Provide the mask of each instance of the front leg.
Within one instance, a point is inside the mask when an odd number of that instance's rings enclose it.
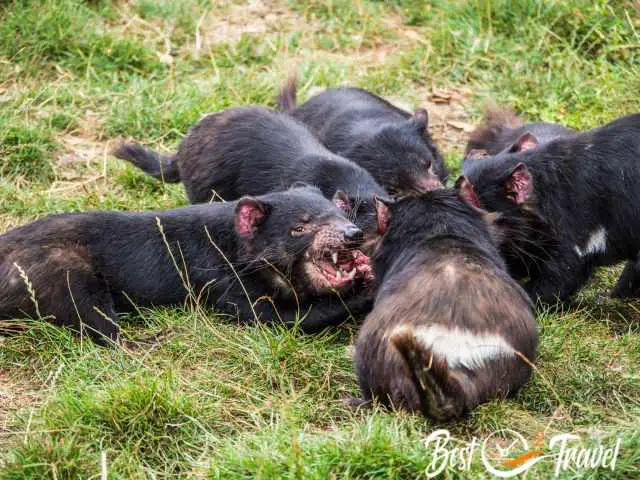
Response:
[[[312,333],[320,331],[330,326],[334,326],[339,324],[350,318],[358,320],[371,311],[373,305],[374,297],[365,292],[361,292],[341,299],[335,294],[319,299],[319,301],[309,306],[301,318],[300,325],[301,330],[305,333]],[[293,312],[295,321],[295,312]]]
[[[252,309],[247,300],[235,302],[239,319],[243,321],[258,321],[266,323],[281,323],[290,327],[298,324],[304,333],[311,333],[320,331],[328,327],[340,324],[351,317],[358,317],[369,312],[373,303],[373,295],[368,291],[357,291],[346,297],[341,298],[334,294],[314,298],[310,302],[301,304],[298,310],[297,305],[274,303],[265,298],[254,303]]]
[[[545,306],[551,306],[566,302],[586,283],[592,271],[592,267],[580,257],[573,252],[567,252],[563,254],[546,261],[534,277],[523,286],[534,303],[538,302]]]

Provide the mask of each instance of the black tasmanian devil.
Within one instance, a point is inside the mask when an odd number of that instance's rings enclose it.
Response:
[[[351,160],[368,170],[385,189],[394,194],[428,190],[441,187],[448,175],[442,157],[428,131],[428,116],[426,110],[420,108],[412,115],[370,92],[357,88],[333,88],[316,95],[300,106],[296,106],[296,79],[292,76],[282,90],[278,101],[280,109],[289,113],[306,124],[330,150]]]
[[[342,299],[354,314],[367,306],[367,295],[355,295],[369,276],[368,258],[358,250],[363,234],[334,204],[314,188],[306,187],[255,197],[244,197],[234,202],[195,205],[167,211],[149,212],[94,212],[53,215],[18,228],[0,236],[0,319],[23,316],[54,317],[53,322],[86,333],[99,343],[118,338],[116,312],[131,310],[134,304],[140,306],[180,304],[190,295],[243,320],[292,323],[299,314],[303,331],[314,331],[338,322],[347,317]],[[348,295],[345,299],[327,293],[331,289]]]
[[[352,162],[327,150],[302,123],[285,114],[258,107],[237,107],[204,116],[190,131],[180,144],[174,156],[163,156],[134,144],[123,144],[113,152],[116,157],[129,161],[148,173],[169,182],[182,182],[192,203],[209,202],[215,195],[229,201],[245,195],[259,195],[288,188],[298,181],[316,186],[330,199],[339,189],[347,194],[343,205],[370,240],[376,237],[377,222],[373,200],[374,196],[386,197],[386,192],[366,170]]]
[[[525,288],[533,298],[546,302],[569,299],[586,282],[595,266],[612,264],[625,260],[631,260],[613,292],[615,296],[636,296],[640,285],[640,228],[640,192],[637,187],[640,182],[640,114],[621,118],[598,128],[556,139],[532,149],[520,152],[503,151],[497,155],[469,162],[463,170],[475,187],[482,206],[488,210],[501,212],[503,218],[519,219],[537,217],[539,221],[536,231],[512,232],[517,236],[532,235],[529,242],[521,242],[517,252],[506,252],[515,271],[526,272]],[[541,249],[536,237],[541,236],[552,239],[547,248]]]
[[[374,259],[374,269],[380,284],[372,311],[366,318],[356,341],[355,365],[363,398],[354,402],[366,402],[376,398],[385,404],[422,413],[439,420],[446,420],[463,415],[482,402],[516,392],[529,378],[537,344],[536,324],[529,297],[507,272],[493,236],[489,215],[477,208],[478,201],[469,182],[462,177],[457,183],[458,190],[436,190],[414,197],[407,197],[390,206],[388,226]]]

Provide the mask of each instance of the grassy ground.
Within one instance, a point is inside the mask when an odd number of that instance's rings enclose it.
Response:
[[[434,131],[451,167],[456,168],[467,134],[488,99],[514,106],[532,118],[555,121],[586,129],[640,109],[640,4],[629,1],[478,0],[474,1],[270,1],[140,0],[122,1],[47,0],[0,2],[0,232],[55,211],[167,208],[187,203],[181,186],[160,184],[107,155],[121,136],[170,151],[201,114],[240,104],[273,104],[277,87],[291,70],[298,69],[303,99],[316,87],[350,83],[414,106],[428,106]],[[357,392],[349,348],[358,327],[349,324],[319,337],[257,326],[242,327],[197,308],[147,310],[122,321],[132,338],[161,333],[164,340],[130,351],[100,349],[46,324],[28,321],[2,323],[1,329],[26,328],[20,334],[0,336],[0,478],[160,478],[182,476],[217,478],[414,478],[422,476],[434,457],[422,440],[438,426],[416,416],[379,410],[353,412],[342,405],[343,396]],[[581,296],[580,306],[562,313],[538,314],[541,336],[536,376],[515,398],[481,406],[465,421],[447,426],[460,442],[503,428],[516,429],[530,440],[565,431],[579,434],[591,445],[623,439],[615,471],[564,472],[565,478],[629,478],[640,476],[640,303],[618,303],[605,296],[620,269],[604,269]],[[553,460],[534,465],[529,479],[553,474]],[[476,455],[470,472],[488,476]],[[463,478],[471,474],[449,467],[449,478]]]

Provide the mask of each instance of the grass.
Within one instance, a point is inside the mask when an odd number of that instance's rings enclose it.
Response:
[[[154,2],[146,1],[14,0],[0,4],[0,231],[54,212],[100,209],[160,209],[187,204],[181,186],[161,184],[105,154],[121,137],[130,137],[162,150],[171,150],[201,114],[240,104],[274,105],[276,89],[292,69],[299,71],[301,99],[317,87],[350,83],[407,103],[429,107],[432,129],[454,171],[465,143],[465,126],[476,122],[487,99],[514,106],[529,118],[560,122],[576,128],[590,128],[640,108],[640,5],[630,1],[479,0],[472,2],[435,0],[260,2],[187,0]],[[20,328],[22,332],[0,337],[0,479],[47,478],[153,478],[420,478],[436,458],[423,441],[438,425],[416,416],[379,409],[352,412],[341,399],[358,391],[348,349],[358,329],[353,323],[316,337],[262,326],[238,326],[227,318],[187,307],[146,310],[121,320],[128,336],[143,339],[160,333],[164,340],[143,342],[137,350],[106,350],[76,339],[63,330],[35,321],[4,322],[0,328]],[[516,429],[529,440],[562,432],[579,433],[589,446],[623,439],[615,470],[562,472],[561,478],[631,478],[640,475],[640,302],[617,302],[605,296],[621,269],[603,269],[581,294],[579,306],[568,311],[538,313],[541,338],[535,376],[515,398],[482,405],[468,419],[446,426],[462,442],[504,428]],[[488,475],[477,456],[468,472],[448,466],[448,478]],[[552,460],[533,466],[531,479],[553,475]]]
[[[38,181],[48,181],[52,179],[54,174],[50,158],[58,146],[49,129],[35,127],[28,124],[16,125],[12,121],[0,119],[0,155],[4,160],[0,168],[0,176],[7,178],[19,176],[26,179]]]

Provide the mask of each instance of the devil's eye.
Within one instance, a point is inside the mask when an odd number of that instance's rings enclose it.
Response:
[[[291,234],[293,235],[300,234],[304,233],[306,229],[304,225],[297,225],[291,229]]]

